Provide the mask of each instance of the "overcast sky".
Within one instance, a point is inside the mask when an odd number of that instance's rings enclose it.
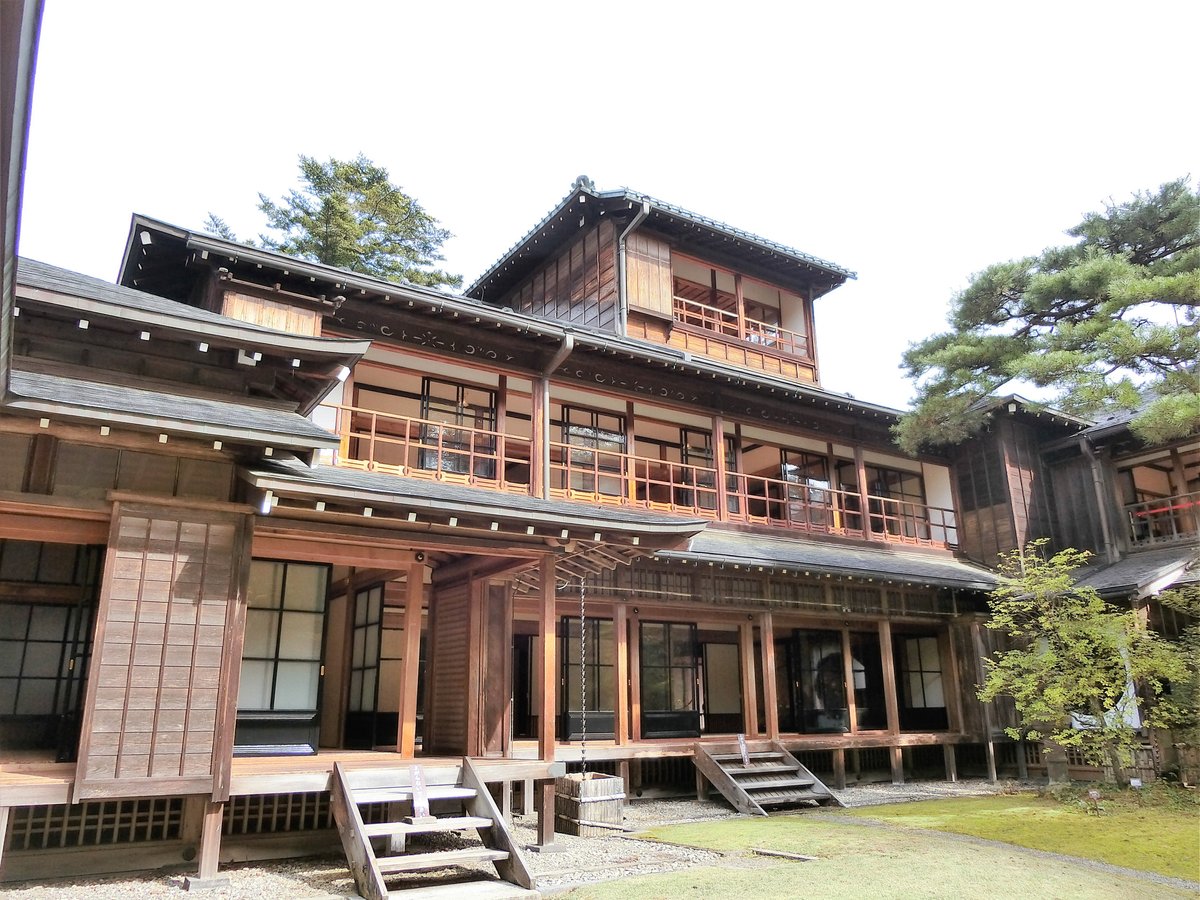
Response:
[[[849,267],[859,277],[816,304],[823,385],[873,402],[904,406],[911,390],[897,367],[907,344],[942,329],[948,303],[973,271],[1068,240],[1062,233],[1087,211],[1182,175],[1200,176],[1200,126],[1195,51],[1200,2],[810,3],[555,3],[157,2],[47,0],[36,77],[20,241],[22,254],[103,278],[114,279],[134,211],[197,229],[215,211],[243,237],[259,234],[258,191],[277,198],[296,183],[296,156],[369,156],[456,235],[445,247],[446,267],[472,281],[567,194],[575,176],[587,173],[601,190],[626,186]]]

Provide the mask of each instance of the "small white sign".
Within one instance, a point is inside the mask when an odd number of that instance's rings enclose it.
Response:
[[[1142,779],[1138,778],[1130,778],[1129,784],[1131,788],[1136,789],[1141,789],[1143,785]]]

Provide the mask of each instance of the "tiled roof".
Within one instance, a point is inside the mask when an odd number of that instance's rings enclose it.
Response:
[[[4,407],[11,411],[106,424],[124,424],[149,430],[237,442],[293,448],[312,449],[338,446],[338,438],[293,411],[295,405],[283,402],[238,400],[224,401],[36,372],[13,370]]]
[[[375,497],[378,503],[390,502],[399,505],[425,505],[451,508],[469,514],[528,517],[549,515],[561,519],[569,519],[582,526],[652,529],[686,533],[700,531],[707,521],[676,515],[669,515],[627,506],[589,504],[532,497],[528,495],[495,491],[427,479],[319,465],[311,467],[280,460],[258,465],[249,474],[257,481],[275,480],[290,483],[299,488],[318,488],[341,489]]]
[[[775,569],[806,570],[814,573],[890,579],[915,584],[925,584],[976,590],[991,590],[999,581],[989,570],[952,557],[899,549],[858,547],[810,538],[783,539],[756,534],[710,529],[694,537],[686,550],[661,551],[660,556],[696,561],[731,562],[735,564]]]
[[[1149,589],[1168,577],[1175,583],[1200,581],[1200,545],[1193,543],[1132,552],[1117,562],[1110,564],[1094,564],[1082,569],[1076,584],[1095,588],[1102,596],[1124,596],[1135,594],[1140,597]]]

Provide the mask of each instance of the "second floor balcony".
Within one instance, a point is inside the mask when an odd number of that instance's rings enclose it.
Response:
[[[450,421],[393,414],[354,406],[329,405],[341,443],[333,461],[336,466],[463,484],[488,490],[536,495],[595,505],[628,505],[736,524],[778,527],[794,531],[894,544],[955,547],[958,539],[954,510],[906,498],[840,487],[785,465],[774,476],[626,453],[612,436],[598,429],[575,429],[568,440],[548,440],[545,456],[541,457],[531,437],[465,423],[461,416]],[[536,477],[540,458],[547,458],[545,480]]]
[[[1124,510],[1128,520],[1130,541],[1135,546],[1155,546],[1200,540],[1200,491],[1147,500],[1125,505]]]

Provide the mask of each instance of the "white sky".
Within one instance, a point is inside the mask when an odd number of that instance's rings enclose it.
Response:
[[[156,2],[46,0],[34,98],[20,247],[22,254],[107,279],[114,279],[133,211],[197,229],[212,210],[246,238],[260,233],[257,191],[277,198],[296,183],[296,155],[351,157],[363,151],[457,235],[445,246],[446,266],[470,282],[566,195],[575,176],[587,173],[601,190],[624,185],[847,266],[859,278],[817,302],[817,328],[824,386],[875,402],[904,406],[911,390],[897,367],[906,345],[942,329],[949,299],[983,266],[1059,243],[1084,212],[1182,175],[1200,175],[1195,51],[1200,2],[793,3],[574,3]]]

